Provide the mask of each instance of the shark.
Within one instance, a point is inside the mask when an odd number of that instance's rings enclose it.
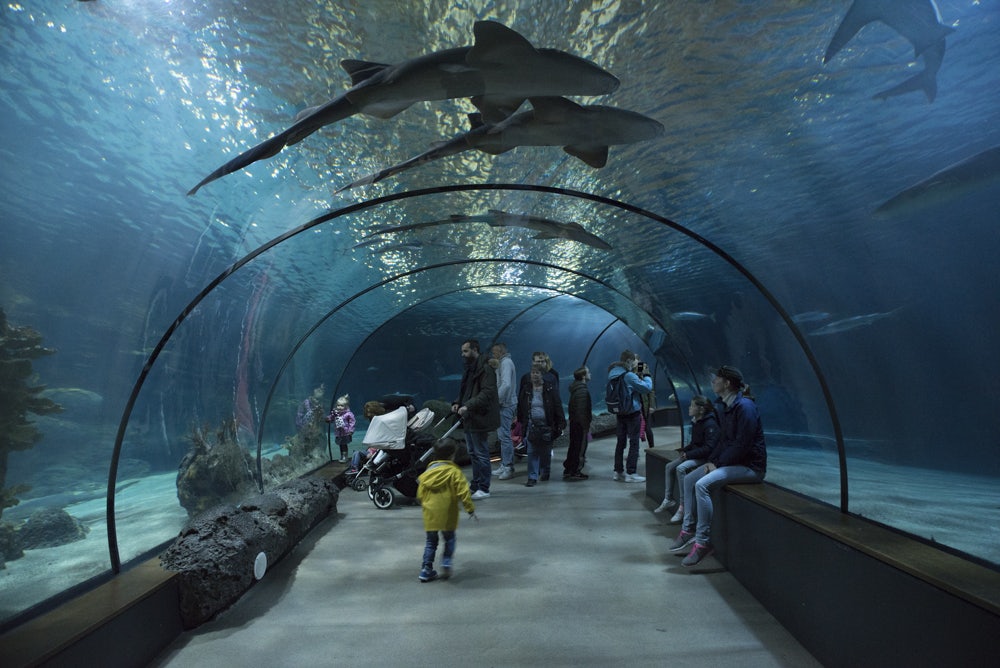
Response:
[[[494,155],[501,154],[520,146],[562,146],[565,152],[596,168],[603,167],[607,162],[609,146],[634,143],[652,139],[664,133],[664,126],[657,121],[636,112],[600,105],[580,105],[561,97],[529,98],[532,108],[515,114],[495,124],[485,122],[480,114],[469,114],[471,130],[452,139],[435,145],[423,153],[342,187],[337,193],[360,186],[372,184],[399,173],[426,163],[473,149]]]
[[[535,216],[513,213],[490,209],[487,213],[478,215],[454,214],[445,219],[395,226],[390,226],[377,229],[357,244],[355,248],[366,246],[383,235],[410,231],[443,225],[470,223],[485,223],[493,227],[520,227],[534,230],[538,232],[534,239],[567,239],[588,245],[601,250],[611,250],[612,246],[599,237],[589,232],[577,222],[563,222]]]
[[[357,60],[341,60],[341,66],[350,76],[352,85],[348,90],[324,104],[308,108],[299,113],[290,127],[240,154],[211,173],[188,192],[189,197],[210,182],[277,154],[286,147],[298,143],[321,128],[358,114],[384,119],[391,118],[418,102],[470,97],[473,104],[488,121],[497,122],[514,113],[529,96],[596,95],[612,93],[621,83],[616,77],[592,62],[560,50],[535,47],[519,33],[495,21],[477,21],[473,27],[474,45],[437,51],[396,64],[389,64]]]
[[[881,204],[874,212],[877,215],[893,214],[938,201],[948,201],[991,183],[1000,183],[1000,144],[949,166],[905,189]]]
[[[933,0],[854,0],[830,42],[824,56],[823,63],[827,63],[864,27],[870,23],[878,21],[890,27],[910,42],[914,49],[914,58],[924,55],[925,69],[901,84],[875,95],[876,100],[923,89],[929,101],[933,102],[937,92],[936,75],[942,64],[945,51],[944,40],[954,29],[941,23],[940,11]]]

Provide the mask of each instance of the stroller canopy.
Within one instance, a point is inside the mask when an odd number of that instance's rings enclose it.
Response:
[[[393,450],[405,448],[405,443],[408,415],[406,407],[401,407],[391,412],[373,417],[362,443],[367,447],[386,450]]]

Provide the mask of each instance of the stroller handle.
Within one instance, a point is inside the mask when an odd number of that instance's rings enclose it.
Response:
[[[462,419],[459,417],[455,422],[435,443],[439,443],[450,436],[462,423]],[[429,448],[421,456],[418,461],[422,463],[427,461],[433,452],[435,448]],[[437,423],[440,424],[449,416],[444,416],[446,417]]]

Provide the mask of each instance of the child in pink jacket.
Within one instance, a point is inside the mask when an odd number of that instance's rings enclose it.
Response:
[[[340,449],[341,456],[339,461],[342,463],[347,461],[348,451],[356,425],[356,419],[349,405],[349,396],[345,394],[337,399],[334,409],[326,418],[326,422],[334,424],[334,433],[336,442]]]

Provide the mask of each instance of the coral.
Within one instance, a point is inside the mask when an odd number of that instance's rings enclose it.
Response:
[[[42,336],[30,327],[18,327],[9,325],[5,312],[0,307],[0,517],[4,509],[18,504],[16,496],[26,491],[25,487],[5,488],[9,452],[31,449],[42,437],[41,433],[28,418],[29,414],[44,415],[58,412],[63,409],[60,405],[40,395],[45,386],[31,384],[34,375],[32,360],[56,352],[41,346]]]
[[[19,528],[17,532],[23,549],[33,549],[55,547],[84,539],[89,531],[89,527],[60,508],[43,508],[33,513],[25,524]]]
[[[12,524],[5,522],[0,522],[0,569],[5,568],[5,562],[15,560],[23,556],[22,546],[16,530]]]
[[[241,498],[257,491],[254,459],[239,445],[236,434],[236,423],[233,418],[223,422],[213,435],[209,427],[193,428],[189,437],[192,447],[180,463],[177,478],[177,494],[181,505],[193,516],[212,506],[222,503],[232,503]]]

